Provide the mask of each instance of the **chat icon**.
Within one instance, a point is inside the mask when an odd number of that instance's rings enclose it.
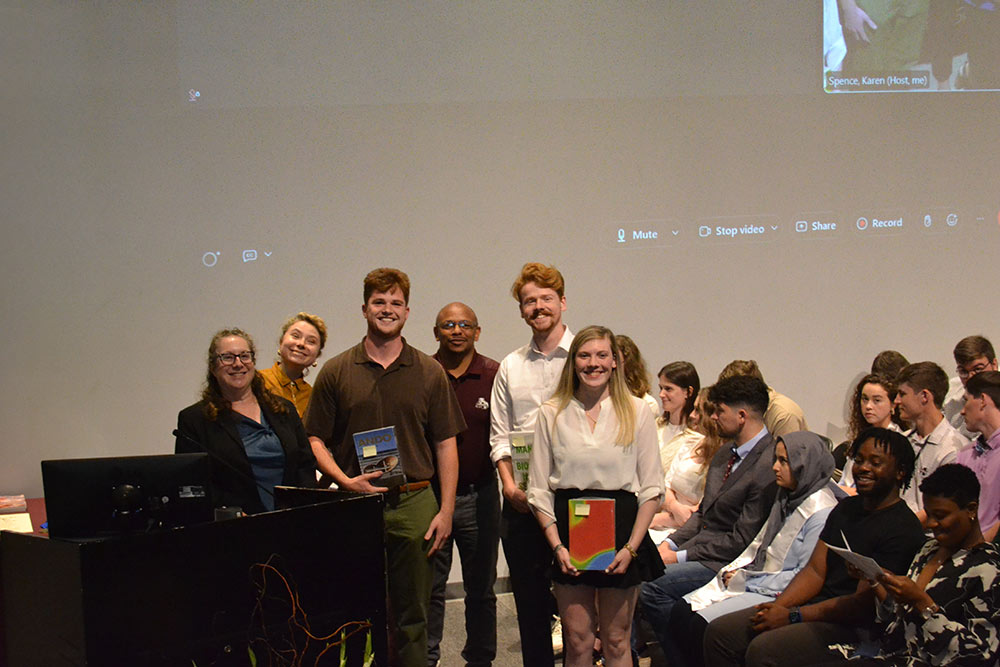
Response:
[[[242,257],[244,263],[257,260],[258,254],[255,249],[247,249],[242,252]]]

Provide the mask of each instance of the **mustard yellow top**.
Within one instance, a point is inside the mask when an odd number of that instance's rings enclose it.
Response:
[[[295,406],[300,418],[304,416],[313,389],[303,377],[294,381],[288,378],[277,361],[272,367],[264,370],[258,371],[264,382],[266,389],[276,395],[291,401]]]

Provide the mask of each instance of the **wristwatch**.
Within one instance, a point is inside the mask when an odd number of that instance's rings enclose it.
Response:
[[[801,612],[799,607],[794,607],[789,609],[788,620],[790,624],[794,624],[801,623],[803,619]]]

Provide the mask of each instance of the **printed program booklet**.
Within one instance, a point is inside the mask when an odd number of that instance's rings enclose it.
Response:
[[[872,580],[877,580],[883,573],[881,566],[872,558],[859,554],[851,549],[842,531],[840,532],[845,548],[836,547],[832,545],[828,545],[829,549],[835,552],[856,568],[862,572],[867,579]]]
[[[509,435],[509,439],[511,447],[511,456],[515,482],[522,491],[527,491],[529,467],[529,462],[533,444],[534,431],[512,431]]]
[[[374,486],[381,486],[391,488],[404,484],[406,480],[400,460],[394,426],[387,427],[356,433],[353,436],[361,473],[383,472],[381,477],[371,480]]]
[[[568,550],[572,565],[579,570],[593,570],[602,571],[610,565],[615,556],[615,500],[611,498],[599,498],[582,497],[569,500],[569,524],[568,531],[569,541]]]

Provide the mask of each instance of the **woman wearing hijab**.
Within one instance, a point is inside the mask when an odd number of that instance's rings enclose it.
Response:
[[[834,460],[826,440],[813,432],[801,431],[784,435],[776,441],[774,466],[778,492],[769,516],[761,530],[740,556],[723,568],[711,582],[684,597],[687,604],[675,604],[670,620],[673,645],[662,647],[671,667],[702,665],[702,637],[709,622],[718,616],[773,600],[806,564],[816,544],[828,514],[844,494],[831,479],[834,469]]]

